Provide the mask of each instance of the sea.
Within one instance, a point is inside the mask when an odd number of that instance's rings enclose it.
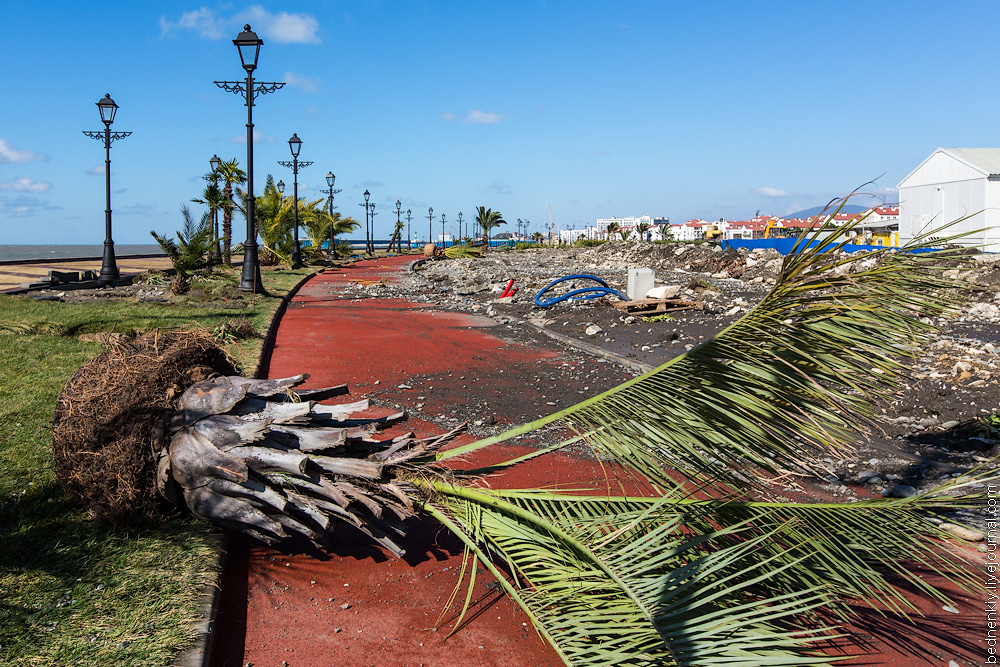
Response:
[[[46,259],[102,258],[104,250],[103,244],[97,245],[0,245],[0,262]],[[156,244],[119,244],[115,243],[115,257],[124,257],[130,255],[163,255],[163,250]]]

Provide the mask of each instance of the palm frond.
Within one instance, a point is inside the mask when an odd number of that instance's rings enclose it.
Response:
[[[764,528],[742,520],[729,525],[714,520],[708,506],[693,504],[676,507],[667,499],[633,502],[628,499],[584,499],[537,492],[511,493],[459,487],[436,482],[432,512],[476,551],[481,559],[506,563],[513,578],[495,570],[506,589],[527,611],[536,625],[569,665],[829,665],[832,659],[815,653],[813,642],[831,637],[832,629],[820,623],[808,628],[792,621],[833,603],[834,590],[823,581],[797,576],[809,554],[803,536],[789,531],[779,519]],[[767,546],[778,539],[799,549],[791,554]],[[717,523],[704,531],[705,523]]]
[[[817,453],[844,447],[871,417],[871,401],[892,395],[904,366],[901,361],[928,340],[934,328],[928,321],[953,309],[956,282],[943,277],[942,265],[949,251],[913,252],[927,249],[928,240],[920,238],[902,250],[882,249],[841,257],[836,253],[857,221],[838,226],[829,221],[814,232],[801,237],[796,251],[786,257],[774,288],[748,314],[706,342],[650,372],[591,399],[527,425],[438,456],[446,458],[514,437],[553,422],[563,423],[603,454],[627,464],[661,486],[679,483],[662,471],[666,466],[691,479],[747,486],[748,467],[772,472],[822,472],[815,463]]]

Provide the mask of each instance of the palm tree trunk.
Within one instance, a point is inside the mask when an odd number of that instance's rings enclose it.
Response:
[[[226,206],[223,212],[223,255],[227,266],[231,261],[231,234],[232,212],[232,206]],[[233,205],[231,185],[227,182],[224,188],[224,197]]]

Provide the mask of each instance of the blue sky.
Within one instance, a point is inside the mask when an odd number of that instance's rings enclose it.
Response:
[[[992,67],[999,3],[861,2],[385,2],[339,1],[230,3],[8,2],[0,29],[5,68],[5,104],[0,107],[0,244],[101,243],[104,217],[103,145],[80,132],[103,129],[95,103],[108,92],[120,106],[113,129],[134,133],[111,147],[115,242],[150,243],[149,231],[171,232],[180,226],[179,206],[200,194],[212,154],[246,165],[245,110],[239,96],[216,89],[213,80],[242,78],[234,38],[246,22],[264,39],[256,78],[289,84],[256,100],[255,188],[259,194],[268,173],[291,184],[287,139],[296,132],[303,142],[300,159],[315,163],[300,172],[300,197],[318,197],[328,170],[337,175],[337,210],[363,219],[362,192],[368,189],[377,205],[376,236],[389,236],[397,198],[414,213],[413,228],[424,238],[429,205],[453,227],[460,210],[467,221],[479,204],[500,210],[511,224],[520,217],[542,231],[551,208],[556,225],[583,227],[599,217],[642,215],[741,219],[760,212],[779,214],[819,205],[874,178],[870,189],[895,202],[894,186],[937,147],[996,147],[1000,89]]]

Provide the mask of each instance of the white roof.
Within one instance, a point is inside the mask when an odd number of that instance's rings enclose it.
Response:
[[[965,162],[969,165],[982,171],[986,174],[992,176],[1000,175],[1000,148],[954,148],[942,150]]]
[[[897,187],[908,185],[921,185],[926,180],[937,181],[965,180],[982,176],[995,178],[1000,177],[1000,148],[939,148],[904,178]],[[919,178],[912,181],[913,176],[929,165],[931,173],[924,172]]]

